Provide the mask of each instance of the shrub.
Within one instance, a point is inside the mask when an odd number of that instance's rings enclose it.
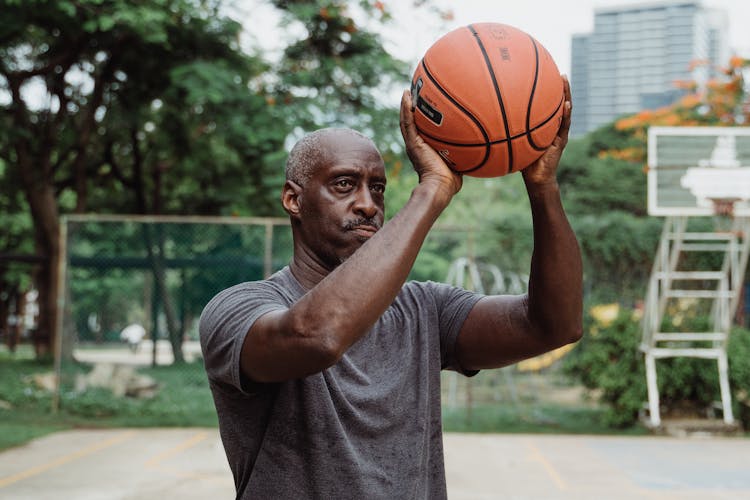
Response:
[[[750,330],[739,328],[735,328],[732,332],[728,345],[729,373],[730,384],[733,394],[733,400],[736,412],[736,416],[740,421],[745,429],[750,429]]]
[[[603,324],[588,315],[586,322],[587,333],[571,355],[566,358],[565,371],[581,382],[586,388],[599,390],[600,400],[607,408],[602,417],[606,425],[618,428],[628,427],[637,421],[639,411],[646,397],[645,369],[642,355],[638,349],[641,334],[638,322],[632,318],[632,314],[620,311],[616,318],[607,324]]]
[[[619,428],[632,426],[637,422],[639,413],[647,400],[646,380],[644,358],[639,346],[642,333],[640,320],[630,311],[621,310],[613,321],[599,321],[589,315],[586,320],[587,335],[580,341],[577,349],[566,358],[565,372],[599,394],[599,399],[606,407],[603,417],[607,425]],[[702,412],[720,399],[717,364],[714,360],[678,357],[662,359],[657,362],[657,374],[661,406],[666,409],[666,414],[682,411]],[[746,429],[750,424],[750,331],[736,327],[731,334],[728,349],[730,382],[736,414]]]

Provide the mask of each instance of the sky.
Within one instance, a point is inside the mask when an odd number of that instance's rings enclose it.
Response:
[[[394,20],[384,33],[387,48],[399,58],[415,66],[423,54],[435,40],[448,31],[475,22],[497,22],[512,25],[532,35],[546,47],[563,73],[570,75],[570,47],[572,34],[588,33],[593,30],[594,10],[598,8],[618,7],[663,2],[656,0],[463,0],[456,1],[431,0],[432,4],[452,10],[455,18],[451,21],[438,21],[435,15],[429,15],[424,7],[417,9],[413,8],[414,0],[384,0],[384,4],[394,13]],[[702,4],[706,7],[726,9],[728,15],[730,47],[737,53],[750,58],[750,30],[746,27],[750,16],[750,0],[703,0]],[[262,0],[238,0],[247,22],[248,31],[267,49],[278,45],[278,38],[267,32],[273,28],[273,22],[258,22],[262,19],[268,19],[272,9],[262,6]]]
[[[594,9],[662,3],[656,0],[574,0],[570,1],[552,0],[461,0],[456,2],[437,1],[437,5],[450,6],[456,19],[445,24],[445,29],[434,26],[425,26],[421,29],[409,20],[408,15],[398,17],[389,37],[398,39],[395,45],[404,53],[414,51],[405,60],[419,59],[426,49],[446,31],[475,22],[498,22],[514,26],[532,35],[546,47],[563,73],[570,75],[570,47],[572,34],[589,33],[593,30]],[[734,52],[750,58],[750,29],[746,26],[750,20],[750,0],[702,0],[703,7],[726,9],[729,21],[729,44]],[[410,5],[414,2],[401,0],[400,2],[392,1],[388,4]]]

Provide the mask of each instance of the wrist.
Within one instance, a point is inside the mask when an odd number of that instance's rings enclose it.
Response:
[[[449,186],[447,186],[440,182],[427,179],[422,179],[418,185],[412,190],[412,198],[421,199],[426,201],[442,210],[447,207],[455,193]]]
[[[550,196],[559,196],[560,190],[559,185],[556,179],[552,179],[544,181],[531,181],[525,178],[525,183],[528,195],[530,199],[543,198]]]

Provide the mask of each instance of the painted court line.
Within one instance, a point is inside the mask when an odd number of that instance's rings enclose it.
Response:
[[[541,452],[536,446],[529,442],[527,445],[531,452],[531,456],[535,461],[539,462],[556,485],[561,490],[567,490],[567,485],[560,475],[551,463]]]
[[[200,432],[185,441],[151,458],[145,462],[145,467],[158,467],[159,463],[164,461],[198,444],[210,436],[208,432]]]
[[[50,462],[36,466],[6,477],[0,479],[0,488],[4,488],[11,484],[40,474],[52,469],[74,461],[99,451],[116,445],[133,438],[136,433],[133,431],[122,434],[101,442],[93,444],[85,448],[58,458]]]

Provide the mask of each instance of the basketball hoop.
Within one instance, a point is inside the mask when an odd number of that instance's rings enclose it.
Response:
[[[713,207],[713,211],[714,215],[720,216],[724,216],[732,218],[734,217],[734,207],[736,202],[741,201],[737,198],[708,198],[711,202]]]
[[[750,217],[750,127],[650,127],[648,142],[648,210],[650,215],[683,217],[704,216],[725,217],[731,220]]]

